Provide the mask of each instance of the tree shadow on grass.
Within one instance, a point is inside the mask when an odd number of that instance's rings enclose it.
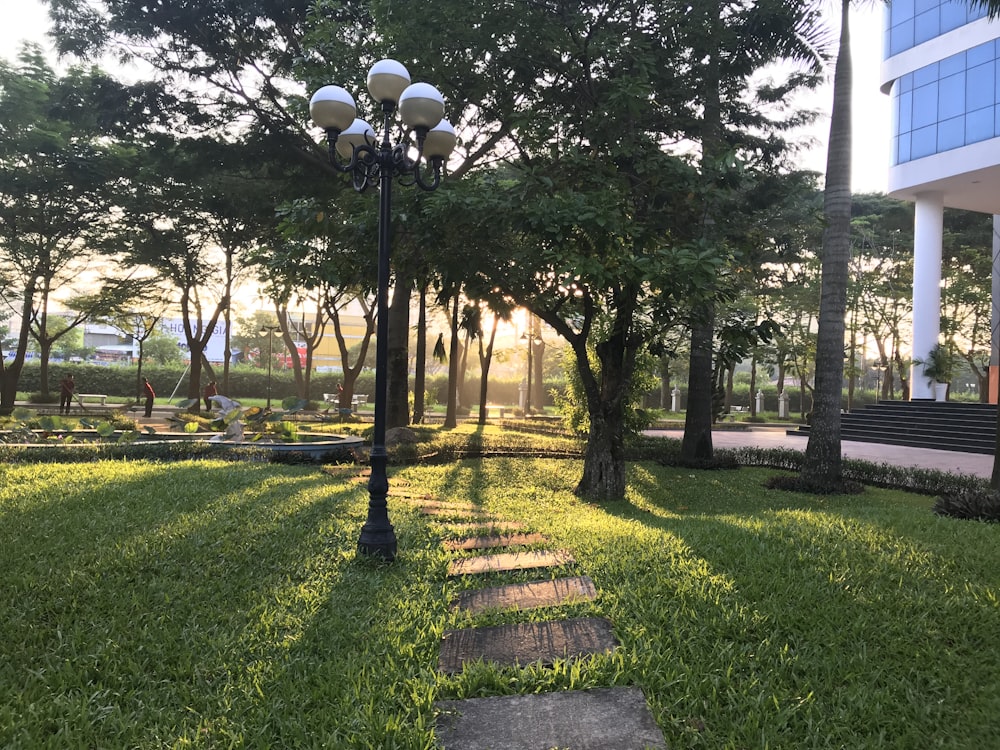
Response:
[[[243,728],[239,716],[258,704],[260,687],[317,615],[331,608],[347,616],[363,582],[373,578],[352,554],[364,514],[363,492],[348,485],[333,486],[313,469],[224,465],[220,467],[198,463],[116,480],[101,488],[85,487],[48,509],[42,505],[19,512],[17,528],[25,534],[17,563],[4,571],[4,598],[16,603],[4,614],[7,714],[22,717],[0,735],[13,744],[49,732],[71,735],[86,746],[139,746],[182,738],[210,745],[265,728]],[[56,540],[47,549],[43,544],[53,515],[67,522],[89,515],[86,536]],[[346,624],[342,631],[353,645],[364,644],[368,602],[353,610],[358,622]],[[149,493],[149,481],[170,481],[170,493]],[[230,491],[221,494],[211,477],[221,471]]]
[[[624,631],[634,631],[639,652],[652,637],[683,661],[696,695],[708,680],[721,680],[733,702],[724,708],[745,717],[750,706],[741,704],[754,691],[775,697],[767,722],[789,722],[789,729],[804,738],[810,723],[826,725],[830,746],[874,744],[886,727],[900,746],[945,741],[957,747],[981,744],[989,732],[987,717],[1000,700],[998,690],[976,688],[996,665],[993,658],[984,659],[990,634],[1000,626],[995,599],[999,584],[996,565],[978,581],[965,578],[961,561],[940,552],[929,524],[896,520],[884,525],[868,505],[877,500],[850,496],[817,498],[718,484],[715,500],[706,492],[684,499],[677,471],[658,468],[631,484],[634,504],[602,503],[601,512],[639,526],[632,539],[605,540],[609,546],[619,542],[629,563],[596,552],[594,578],[618,579],[613,592],[604,596]],[[801,709],[784,715],[779,707],[797,704]],[[764,473],[740,471],[742,478]],[[707,476],[685,478],[708,483]]]

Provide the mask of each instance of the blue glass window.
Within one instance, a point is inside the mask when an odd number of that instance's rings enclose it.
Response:
[[[965,2],[947,0],[940,5],[940,22],[941,34],[959,27],[967,23],[968,19],[967,8]]]
[[[995,63],[989,63],[970,68],[966,75],[966,110],[971,112],[992,105],[997,100],[995,94]]]
[[[893,163],[898,164],[995,138],[1000,138],[1000,38],[903,75],[893,83]],[[912,0],[912,6],[919,22],[921,13],[934,13],[940,6],[940,17],[959,18],[958,8],[967,8],[963,0]],[[897,23],[904,13],[897,5],[890,5],[893,38],[908,21]],[[964,18],[973,20],[983,13],[966,12]]]
[[[917,15],[914,20],[914,43],[919,44],[939,36],[940,32],[940,25],[938,9],[934,8],[933,10]]]
[[[948,76],[964,72],[966,68],[966,53],[963,52],[949,57],[942,60],[938,63],[939,67],[938,74],[938,78],[944,78]]]
[[[898,98],[898,106],[896,111],[897,125],[895,132],[900,133],[907,132],[913,129],[912,108],[912,92],[907,92],[902,94]]]
[[[939,36],[941,32],[939,10],[936,8],[932,10],[918,15],[914,18],[914,44],[917,45]]]
[[[939,152],[961,147],[965,145],[965,116],[958,116],[938,123],[937,146],[936,151]]]
[[[914,46],[914,21],[910,19],[893,27],[890,32],[890,41],[889,54],[894,55],[898,54]]]
[[[890,17],[895,24],[906,19],[912,18],[914,14],[914,0],[893,0],[890,7]]]
[[[914,130],[911,135],[911,159],[916,159],[934,154],[937,150],[937,128],[935,124],[927,127]]]
[[[899,136],[897,150],[897,159],[896,164],[903,163],[911,160],[911,148],[910,150],[911,136],[910,132]]]
[[[916,45],[940,35],[954,30],[985,16],[987,10],[982,7],[970,8],[967,0],[891,0],[884,22],[887,33],[885,46],[890,56],[898,54]]]
[[[965,117],[965,144],[968,144],[992,138],[994,135],[994,107],[987,107],[970,113]]]
[[[966,53],[968,67],[972,67],[981,64],[993,61],[996,57],[995,42],[990,42],[969,49]]]
[[[939,77],[939,67],[938,63],[933,63],[913,72],[913,82],[915,87],[924,85],[936,82]]]
[[[912,115],[912,125],[914,129],[933,124],[938,118],[938,108],[937,99],[938,87],[936,83],[915,88],[912,94],[913,98]]]
[[[938,86],[938,102],[937,119],[943,120],[962,115],[966,112],[965,103],[965,74],[959,74],[942,78]]]

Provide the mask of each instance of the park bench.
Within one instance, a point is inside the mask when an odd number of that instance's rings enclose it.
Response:
[[[345,414],[356,412],[359,406],[367,403],[368,398],[368,394],[356,394],[352,396],[350,409],[342,409],[341,412]],[[336,393],[323,393],[323,399],[325,403],[335,406],[339,404],[340,394]]]
[[[80,400],[81,406],[84,399],[99,400],[102,407],[105,406],[109,395],[103,394],[82,394],[77,394],[77,398]]]

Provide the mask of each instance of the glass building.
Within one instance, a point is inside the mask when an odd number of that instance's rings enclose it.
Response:
[[[996,215],[1000,212],[1000,23],[989,21],[984,9],[951,0],[892,0],[884,15],[884,59],[880,76],[882,91],[891,97],[892,124],[889,195],[915,203],[912,355],[922,359],[938,341],[940,330],[940,299],[943,210],[945,206],[994,214],[994,230],[1000,229]],[[991,401],[996,401],[997,365],[997,282],[994,278],[994,337],[991,364]],[[931,387],[919,371],[911,372],[911,398],[933,398]],[[999,247],[994,239],[995,266]]]

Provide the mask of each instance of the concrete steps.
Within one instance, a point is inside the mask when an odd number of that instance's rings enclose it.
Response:
[[[993,455],[995,446],[997,419],[997,405],[928,401],[881,401],[876,404],[843,414],[841,420],[841,439],[846,440]],[[809,426],[787,431],[789,435],[809,435]]]

